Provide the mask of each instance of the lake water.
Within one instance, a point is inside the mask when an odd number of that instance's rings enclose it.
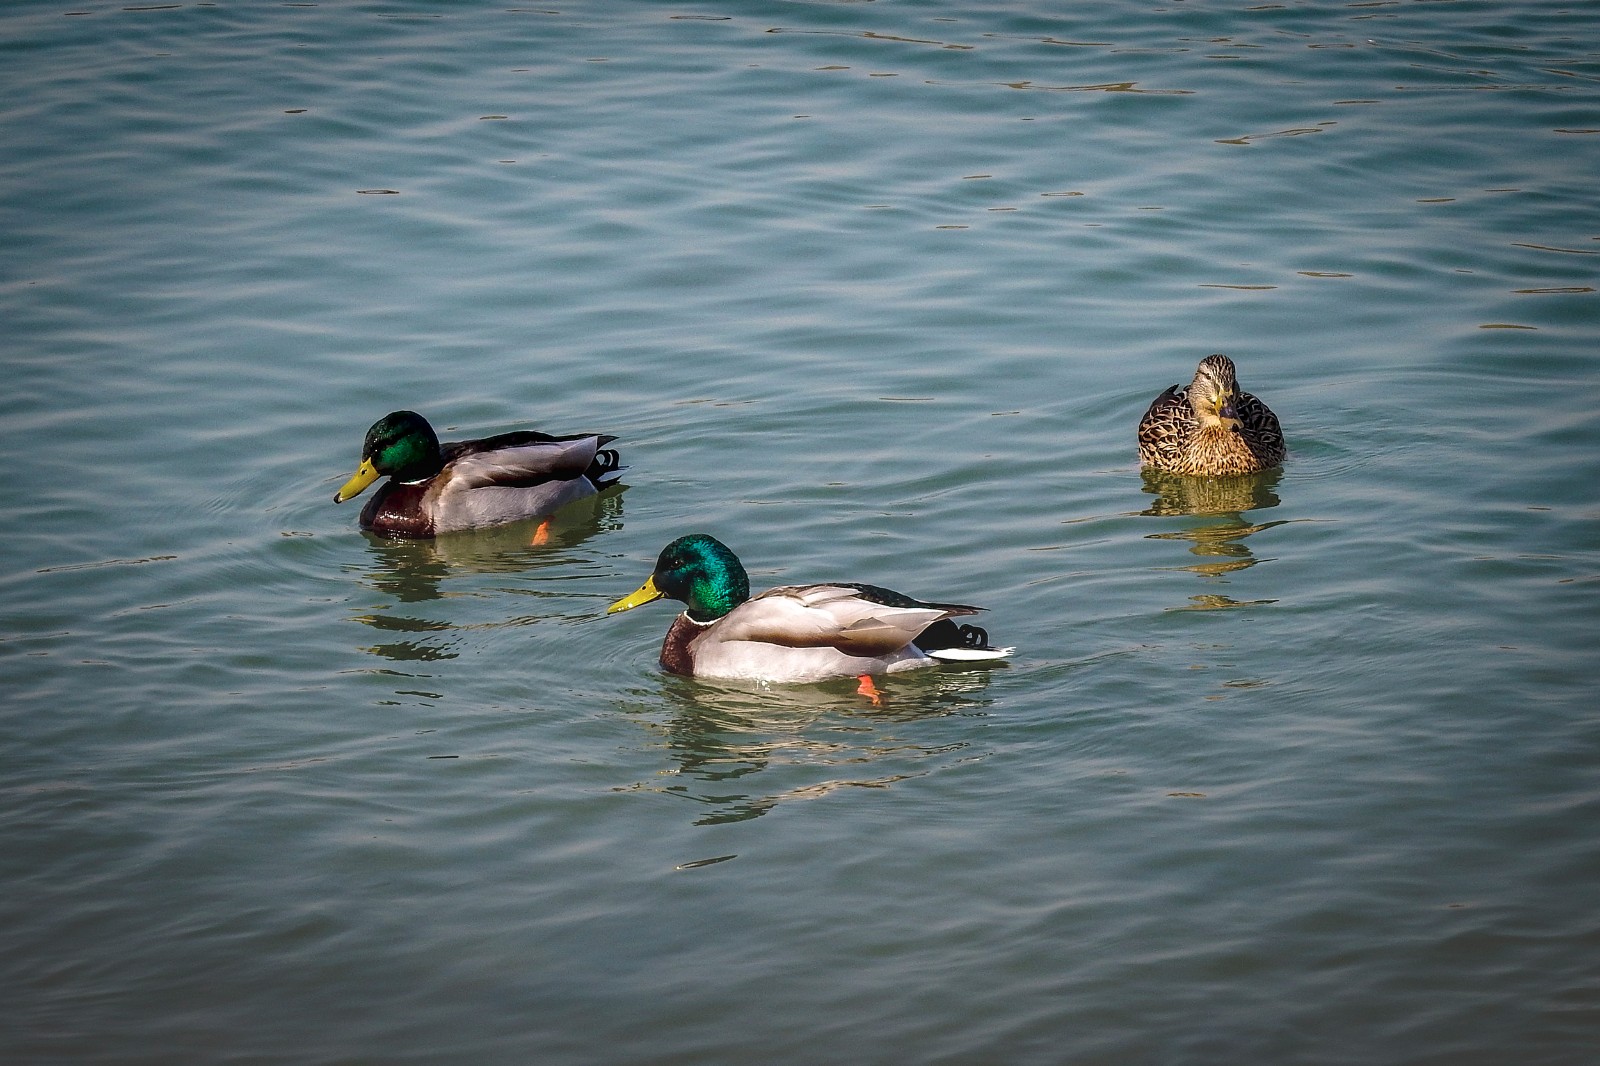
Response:
[[[0,616],[0,796],[0,1058],[8,1063],[1557,1064],[1594,1062],[1600,1022],[1600,5],[1568,2],[1146,3],[150,3],[38,0],[0,11],[0,268],[8,515]],[[848,683],[769,689],[663,677],[654,661],[672,607],[604,617],[675,535],[708,530],[741,554],[757,587],[833,577],[989,606],[983,625],[1018,653],[1007,667],[894,676],[874,708]],[[563,513],[541,546],[524,525],[427,544],[370,539],[332,498],[375,418],[414,407],[456,438],[521,427],[617,434],[628,486]],[[1235,484],[1144,480],[1132,434],[1149,399],[1217,350],[1282,418],[1291,454],[1283,470]]]

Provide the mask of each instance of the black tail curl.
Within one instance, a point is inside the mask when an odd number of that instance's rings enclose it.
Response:
[[[606,478],[616,475],[621,471],[620,453],[616,450],[607,448],[598,450],[584,476],[598,485],[604,484]]]
[[[969,624],[958,624],[949,619],[942,619],[929,626],[912,642],[925,653],[957,648],[988,651],[996,650],[989,645],[987,631],[981,627]]]

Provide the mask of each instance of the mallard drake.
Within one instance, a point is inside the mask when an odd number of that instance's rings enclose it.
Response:
[[[634,593],[610,605],[608,613],[622,612],[666,596],[684,602],[688,608],[676,617],[663,642],[660,661],[666,671],[687,676],[794,682],[875,675],[947,661],[990,661],[1004,658],[1014,650],[989,647],[984,629],[950,622],[951,617],[976,614],[984,608],[958,604],[924,602],[878,586],[845,582],[777,587],[751,598],[747,573],[733,551],[712,536],[696,533],[676,539],[661,552],[651,577]]]
[[[1238,388],[1235,366],[1227,356],[1214,353],[1201,361],[1189,386],[1173,385],[1155,399],[1145,414],[1138,429],[1140,462],[1164,472],[1188,475],[1236,475],[1252,473],[1281,464],[1286,451],[1278,418],[1260,399]]]
[[[604,448],[615,436],[587,434],[558,437],[532,431],[516,431],[479,439],[441,444],[428,421],[413,411],[396,411],[379,420],[366,433],[359,470],[336,492],[336,504],[355,498],[382,475],[390,476],[360,513],[360,525],[365,529],[395,537],[426,537],[548,515],[567,503],[594,495],[621,473],[617,452]]]

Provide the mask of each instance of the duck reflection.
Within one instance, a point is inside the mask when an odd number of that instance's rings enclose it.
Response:
[[[384,601],[353,615],[354,620],[389,634],[433,634],[453,632],[455,625],[449,621],[424,617],[424,604],[448,598],[447,580],[471,574],[502,573],[528,574],[548,567],[571,565],[571,551],[599,533],[613,531],[622,527],[622,485],[564,507],[553,518],[522,521],[466,533],[451,534],[432,539],[393,539],[369,533],[363,580],[385,597]],[[456,640],[429,635],[390,640],[363,649],[395,661],[424,662],[453,658]],[[413,605],[408,611],[395,611],[395,605]]]
[[[882,687],[882,702],[876,706],[854,691],[855,681],[801,686],[771,686],[662,677],[660,696],[670,708],[665,722],[649,722],[671,762],[655,781],[619,787],[616,791],[651,791],[690,801],[704,808],[694,825],[715,825],[756,819],[788,800],[820,797],[846,788],[880,789],[971,757],[967,742],[931,744],[914,739],[910,724],[952,715],[982,715],[991,701],[984,695],[990,671],[937,668],[897,677]],[[650,707],[630,708],[630,713],[653,716],[660,704],[652,698]]]
[[[1167,474],[1147,468],[1142,469],[1143,491],[1157,498],[1142,514],[1152,516],[1197,516],[1238,514],[1277,506],[1281,502],[1275,491],[1282,476],[1281,466],[1260,473],[1225,477],[1202,477]]]
[[[1197,477],[1167,474],[1144,469],[1143,490],[1157,498],[1141,515],[1162,517],[1189,516],[1199,520],[1172,531],[1146,534],[1147,539],[1191,542],[1189,552],[1200,560],[1176,569],[1215,579],[1249,568],[1258,562],[1245,540],[1252,535],[1285,522],[1249,522],[1244,512],[1278,506],[1280,500],[1274,490],[1283,473],[1277,468],[1256,474],[1230,477]],[[1269,603],[1273,600],[1238,601],[1222,594],[1195,595],[1179,610],[1207,610]]]

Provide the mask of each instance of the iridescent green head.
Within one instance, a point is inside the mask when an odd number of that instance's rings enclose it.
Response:
[[[662,597],[677,599],[687,604],[689,617],[698,622],[707,623],[724,616],[749,598],[748,576],[738,558],[724,544],[707,534],[692,534],[677,539],[662,550],[650,579],[634,593],[612,604],[607,613],[624,611]]]
[[[438,438],[427,420],[413,411],[396,411],[376,422],[368,431],[364,440],[361,463],[357,471],[336,493],[335,502],[344,502],[358,495],[381,476],[388,475],[402,482],[412,482],[435,476],[443,466]]]

